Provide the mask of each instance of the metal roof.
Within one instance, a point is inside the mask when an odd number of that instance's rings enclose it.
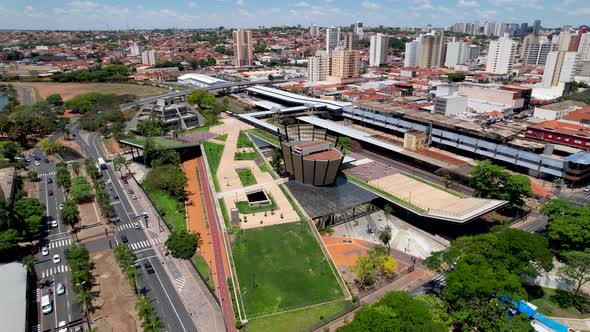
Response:
[[[303,105],[307,104],[311,104],[315,107],[324,106],[331,110],[339,110],[343,107],[352,105],[351,103],[345,102],[341,102],[326,100],[319,99],[305,96],[281,90],[273,88],[262,86],[255,86],[246,89],[249,91],[293,103],[298,103]]]
[[[26,298],[27,288],[27,276],[25,268],[18,262],[6,263],[0,266],[0,295],[0,321],[2,325],[1,331],[7,331],[24,332],[26,329],[26,322],[27,302]]]
[[[565,158],[566,161],[578,164],[586,165],[590,165],[590,152],[586,151],[582,151],[584,152],[579,152],[569,156]]]

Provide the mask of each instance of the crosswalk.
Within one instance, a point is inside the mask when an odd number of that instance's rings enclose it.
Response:
[[[133,229],[134,227],[133,223],[124,223],[126,224],[122,224],[118,226],[117,225],[117,230],[120,231],[126,230],[129,229]]]
[[[116,205],[121,204],[121,201],[117,200],[110,203],[112,205]]]
[[[63,264],[44,270],[46,271],[42,271],[41,276],[42,279],[59,273],[63,273],[69,271],[70,269],[67,265],[63,265]]]
[[[144,248],[151,246],[150,245],[149,241],[145,240],[143,241],[136,242],[134,243],[130,243],[129,246],[132,250],[136,250]]]
[[[64,239],[51,241],[48,245],[48,249],[52,249],[60,247],[68,246],[72,244],[72,240],[68,238]]]
[[[38,324],[31,327],[31,332],[39,332],[40,330],[40,324]]]
[[[153,245],[158,245],[162,243],[162,242],[159,237],[155,237],[157,238],[152,238],[150,239]]]
[[[571,196],[578,199],[590,201],[590,193],[580,192],[576,193]]]
[[[40,288],[36,288],[35,291],[34,296],[36,304],[37,303],[41,301],[41,290]]]
[[[176,286],[179,291],[182,290],[183,287],[186,281],[185,277],[183,276],[179,277],[181,278],[176,278],[174,281]]]
[[[49,176],[56,175],[56,173],[57,172],[53,171],[51,172],[41,173],[37,175],[40,177],[47,177]]]

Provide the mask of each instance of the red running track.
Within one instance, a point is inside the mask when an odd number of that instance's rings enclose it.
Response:
[[[206,213],[209,223],[215,263],[217,293],[221,304],[221,308],[227,331],[235,331],[235,319],[228,286],[227,283],[227,278],[224,267],[223,260],[223,248],[221,232],[219,226],[217,217],[215,211],[215,206],[213,202],[202,157],[198,157],[197,162],[199,177],[202,187]]]

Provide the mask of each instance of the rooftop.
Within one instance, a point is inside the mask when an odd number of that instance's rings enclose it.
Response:
[[[26,299],[27,285],[27,278],[26,271],[20,262],[14,262],[0,265],[0,294],[3,294],[0,298],[0,322],[2,322],[2,331],[25,331],[26,327],[26,321],[27,303]]]
[[[574,135],[590,137],[590,129],[584,126],[561,121],[553,120],[546,121],[529,126],[529,127],[534,128],[539,128],[547,130],[551,130],[562,133]]]
[[[590,107],[585,107],[571,112],[563,117],[563,119],[577,122],[581,122],[585,120],[587,121],[590,120]]]
[[[551,110],[558,111],[566,109],[574,108],[580,108],[587,107],[588,105],[582,102],[573,100],[568,100],[560,102],[554,103],[538,107],[547,110]]]

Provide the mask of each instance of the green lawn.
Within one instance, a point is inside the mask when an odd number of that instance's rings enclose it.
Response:
[[[161,137],[151,137],[157,148],[174,148],[192,145],[193,144],[185,143],[168,139]],[[138,136],[134,138],[128,138],[122,139],[125,141],[139,145],[144,146],[146,139],[145,137]]]
[[[270,174],[271,170],[270,167],[267,163],[263,161],[260,165],[258,165],[261,171],[264,172],[269,172]]]
[[[230,233],[234,232],[233,231],[230,218],[229,219],[228,213],[226,209],[225,203],[223,199],[220,199],[218,200],[224,221],[225,224],[228,232]]]
[[[343,298],[343,294],[332,271],[308,225],[302,222],[298,222],[239,231],[232,245],[232,250],[246,314],[249,319],[253,317],[262,315]]]
[[[282,183],[279,187],[290,203],[295,210],[302,221],[305,220],[305,216],[304,215],[297,204],[295,204],[294,200],[284,187],[284,186]]]
[[[234,160],[254,160],[259,157],[258,153],[256,152],[236,152],[234,156]]]
[[[237,172],[241,182],[244,187],[256,184],[257,182],[255,177],[250,169],[246,169],[238,171]]]
[[[255,318],[249,321],[247,327],[247,332],[260,332],[273,331],[290,332],[309,331],[322,325],[339,316],[345,312],[352,310],[354,306],[351,302],[343,300],[307,308],[301,309],[261,318]]]
[[[255,129],[249,129],[248,132],[252,134],[254,134],[262,139],[263,139],[278,146],[279,142],[278,137],[267,132],[257,128],[253,128]]]
[[[236,203],[236,207],[241,214],[250,214],[260,212],[275,210],[277,209],[277,207],[276,203],[270,194],[267,193],[268,196],[271,202],[271,204],[259,206],[250,206],[249,202],[247,201],[240,201]]]
[[[156,207],[169,226],[174,230],[178,230],[187,229],[185,212],[184,205],[180,203],[176,200],[163,191],[156,190],[148,193],[148,194],[153,202],[155,203]]]
[[[216,175],[222,155],[224,147],[223,145],[206,141],[202,143],[207,157],[208,165],[213,179],[216,190],[219,191],[220,189],[219,183],[218,183]]]
[[[222,134],[224,135],[220,135],[213,138],[220,141],[224,141],[225,142],[227,140],[228,134]]]
[[[197,269],[205,281],[210,290],[215,291],[215,286],[211,271],[209,266],[202,255],[198,252],[196,252],[192,259],[193,262],[197,268]]]
[[[547,316],[584,319],[586,318],[590,318],[590,312],[581,312],[573,302],[574,300],[573,295],[568,292],[561,291],[557,291],[554,289],[538,287],[539,286],[527,286],[525,288],[529,296],[529,302],[537,306],[539,312]],[[585,308],[590,307],[590,301],[578,298],[578,301],[586,301]]]
[[[237,143],[237,146],[238,148],[253,147],[253,144],[249,137],[247,136],[245,131],[240,131]]]

